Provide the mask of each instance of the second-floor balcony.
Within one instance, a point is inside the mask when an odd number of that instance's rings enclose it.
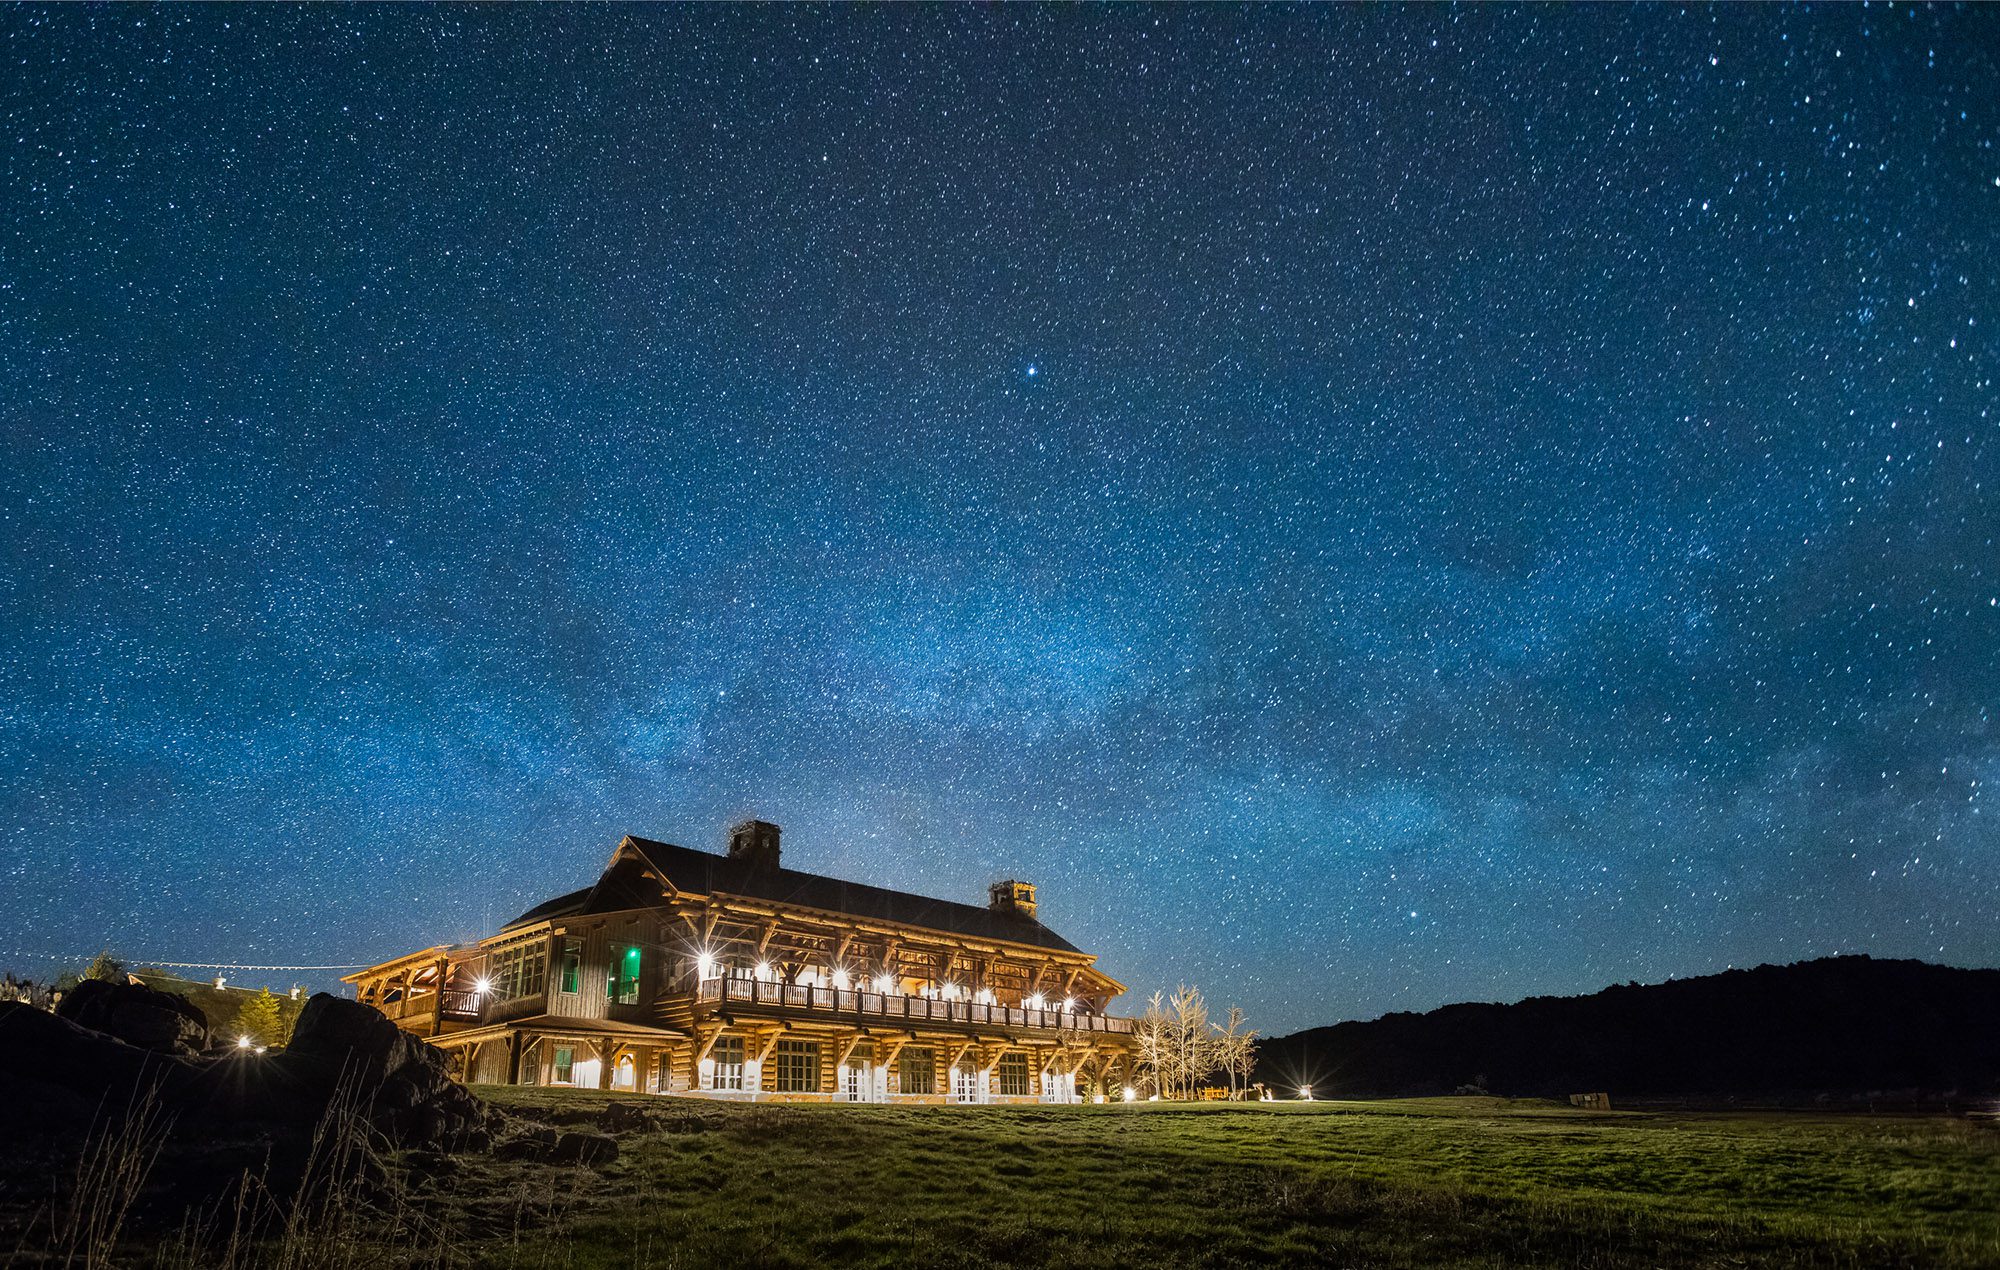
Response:
[[[1128,1034],[1134,1030],[1132,1019],[1080,1012],[792,984],[732,977],[705,979],[698,984],[697,1002],[804,1011],[896,1021],[972,1024],[1059,1031]]]

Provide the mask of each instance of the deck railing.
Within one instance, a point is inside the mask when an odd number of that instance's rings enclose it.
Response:
[[[480,1018],[483,994],[475,990],[459,989],[447,989],[441,995],[441,1008],[443,1017],[463,1020]]]
[[[698,998],[701,1002],[769,1006],[898,1019],[1116,1033],[1130,1033],[1134,1028],[1132,1019],[1078,1012],[946,1000],[908,995],[779,983],[734,977],[705,979],[699,983]]]

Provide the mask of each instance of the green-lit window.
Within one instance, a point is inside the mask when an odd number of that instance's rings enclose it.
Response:
[[[620,1004],[636,1004],[638,1000],[640,972],[642,961],[641,949],[636,946],[613,946],[614,959],[607,973],[607,999]]]
[[[563,993],[574,994],[578,992],[579,985],[582,944],[580,939],[568,938],[564,941],[560,966],[560,989]]]
[[[900,1093],[908,1095],[931,1095],[936,1093],[935,1080],[936,1063],[934,1050],[929,1047],[908,1046],[904,1048],[899,1057],[900,1075]]]
[[[559,1047],[554,1050],[553,1071],[553,1081],[560,1083],[571,1082],[574,1062],[573,1049],[566,1047]]]
[[[996,1073],[997,1093],[1002,1096],[1026,1096],[1029,1092],[1029,1072],[1025,1055],[1018,1053],[1004,1055],[999,1061]]]
[[[818,1092],[820,1087],[819,1047],[816,1042],[793,1040],[780,1040],[774,1055],[774,1088],[780,1092]]]

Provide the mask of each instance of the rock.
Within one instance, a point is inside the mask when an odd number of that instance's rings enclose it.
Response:
[[[181,1090],[197,1075],[197,1065],[186,1058],[142,1048],[24,1003],[0,1003],[0,1078],[10,1090],[30,1084],[56,1085],[89,1100],[92,1107],[108,1101],[113,1108],[140,1103],[146,1096]]]
[[[290,1048],[261,1055],[240,1051],[201,1058],[147,1048],[22,1003],[0,1003],[0,1088],[33,1106],[15,1108],[0,1129],[0,1146],[35,1132],[38,1176],[63,1175],[104,1121],[151,1114],[161,1149],[139,1208],[170,1229],[192,1210],[222,1211],[244,1185],[281,1203],[305,1190],[337,1185],[348,1195],[385,1194],[389,1172],[380,1151],[416,1152],[426,1176],[443,1176],[436,1161],[449,1152],[488,1149],[492,1128],[507,1122],[446,1075],[445,1055],[361,1004],[318,994],[307,1003]],[[143,1019],[152,1002],[109,984],[79,995],[75,1013],[157,1042],[189,1035],[179,1024]],[[568,1148],[577,1160],[601,1161],[616,1154],[588,1141]],[[552,1129],[533,1148],[551,1156],[559,1143]]]
[[[308,1000],[285,1051],[258,1059],[263,1079],[255,1097],[266,1112],[292,1098],[316,1120],[339,1092],[391,1146],[423,1150],[473,1149],[487,1143],[485,1107],[468,1091],[450,1078],[445,1054],[399,1029],[371,1006],[318,993]]]
[[[648,1127],[652,1120],[647,1108],[631,1103],[611,1103],[604,1107],[597,1119],[598,1126],[603,1132],[614,1135]]]
[[[120,983],[95,979],[81,982],[63,996],[55,1011],[57,1016],[150,1051],[189,1057],[197,1055],[209,1045],[209,1028],[205,1015],[184,997],[135,983]]]
[[[520,1134],[500,1140],[491,1150],[495,1158],[506,1161],[545,1161],[553,1157],[559,1136],[555,1130],[541,1127],[537,1127]]]
[[[620,1152],[617,1142],[607,1135],[596,1133],[569,1132],[559,1134],[550,1157],[553,1163],[582,1165],[594,1167],[615,1160]]]

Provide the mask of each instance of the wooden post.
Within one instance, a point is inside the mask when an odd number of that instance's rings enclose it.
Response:
[[[517,1031],[509,1031],[508,1036],[509,1059],[508,1064],[508,1083],[515,1085],[520,1084],[520,1076],[523,1042],[522,1032]]]

